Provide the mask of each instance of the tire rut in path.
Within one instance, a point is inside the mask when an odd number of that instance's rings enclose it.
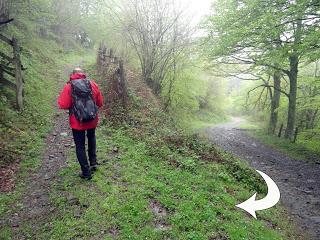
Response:
[[[254,168],[262,171],[269,175],[277,184],[281,193],[281,203],[285,206],[292,217],[296,220],[307,235],[305,239],[310,239],[310,236],[316,239],[320,239],[320,164],[310,163],[300,160],[291,158],[285,154],[270,147],[257,140],[252,138],[245,132],[249,131],[237,128],[243,121],[238,118],[234,118],[232,122],[226,124],[222,124],[215,127],[206,129],[206,135],[224,150],[244,159]]]

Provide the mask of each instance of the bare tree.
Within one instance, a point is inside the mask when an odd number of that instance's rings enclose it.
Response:
[[[162,90],[163,84],[169,72],[171,71],[175,72],[178,57],[183,51],[189,43],[191,32],[189,28],[189,23],[184,14],[184,9],[171,0],[129,0],[122,6],[117,7],[113,12],[119,21],[124,35],[135,51],[138,57],[140,63],[142,75],[145,82],[151,87],[155,94],[160,95]],[[170,81],[175,80],[171,75]],[[172,81],[169,85],[172,86]]]

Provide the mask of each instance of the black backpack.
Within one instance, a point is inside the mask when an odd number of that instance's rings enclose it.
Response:
[[[93,120],[97,117],[98,108],[93,98],[93,93],[91,85],[89,80],[85,79],[76,79],[78,80],[74,80],[70,81],[72,94],[72,99],[73,103],[71,109],[70,108],[70,113],[74,114],[77,120],[81,122],[88,122]]]

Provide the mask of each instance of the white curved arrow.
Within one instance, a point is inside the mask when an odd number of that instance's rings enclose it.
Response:
[[[254,195],[244,202],[240,204],[236,205],[236,207],[238,207],[246,211],[252,215],[253,217],[257,219],[255,211],[260,210],[262,210],[270,208],[277,204],[280,199],[280,192],[278,187],[275,183],[269,176],[264,173],[260,171],[256,170],[263,178],[267,184],[268,190],[267,196],[264,198],[259,200],[255,200],[257,192]]]

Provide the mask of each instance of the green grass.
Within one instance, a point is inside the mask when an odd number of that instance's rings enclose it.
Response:
[[[311,162],[318,162],[320,153],[320,147],[319,129],[306,130],[299,132],[296,143],[294,143],[290,140],[284,139],[283,137],[281,138],[275,135],[268,135],[265,129],[266,127],[266,122],[258,122],[252,118],[248,117],[244,118],[248,121],[240,125],[239,128],[243,129],[252,130],[256,131],[248,131],[249,135],[260,140],[264,143],[287,154],[292,157]]]
[[[40,239],[114,239],[180,239],[207,239],[226,236],[230,239],[295,239],[292,229],[288,229],[288,224],[283,209],[278,206],[272,209],[257,213],[260,220],[253,219],[234,205],[248,198],[256,191],[264,193],[266,190],[262,183],[248,166],[227,155],[222,156],[201,155],[201,150],[213,149],[199,140],[182,137],[162,144],[159,138],[152,136],[140,139],[137,134],[133,134],[131,128],[116,128],[103,126],[97,131],[98,147],[98,157],[101,164],[92,181],[84,181],[77,177],[79,166],[72,152],[67,168],[59,172],[62,180],[54,185],[51,198],[55,205],[56,210],[38,232],[30,232],[30,236],[36,236]],[[163,216],[155,216],[150,207],[151,201],[156,201],[168,214]],[[165,230],[158,229],[154,226],[161,221],[166,226]],[[79,204],[70,204],[70,195],[79,200]],[[119,154],[112,151],[115,146],[119,149]],[[228,158],[224,163],[218,156]],[[182,145],[179,141],[186,141]],[[212,160],[205,160],[204,156]],[[271,222],[274,228],[270,228]]]
[[[292,143],[292,141],[272,135],[268,135],[265,131],[261,130],[249,133],[250,135],[260,140],[264,143],[287,154],[292,157],[310,162],[318,162],[319,160],[320,150],[319,145],[320,147],[320,140],[315,139],[311,140],[305,139],[303,133],[298,137],[298,141],[296,143]]]

